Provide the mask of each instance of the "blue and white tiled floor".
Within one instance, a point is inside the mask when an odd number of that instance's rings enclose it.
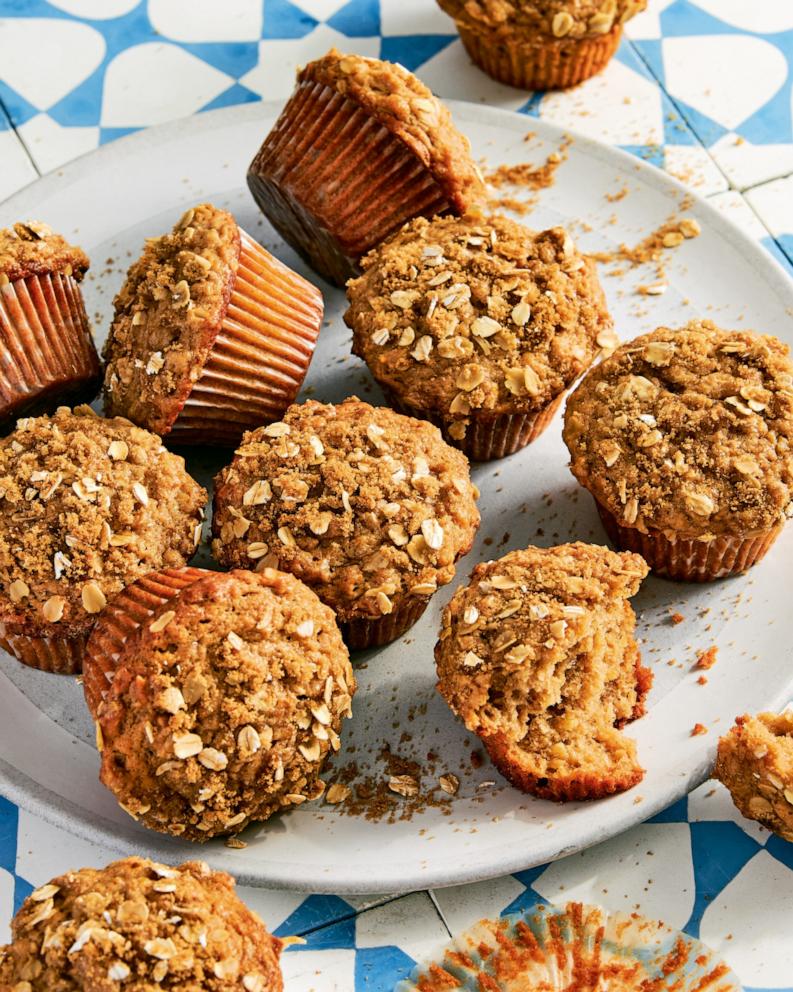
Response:
[[[331,46],[403,62],[441,95],[491,104],[550,119],[626,149],[668,170],[715,204],[793,270],[793,0],[650,0],[649,10],[632,21],[617,57],[603,74],[570,93],[531,96],[498,85],[471,67],[450,22],[430,0],[95,0],[0,0],[0,199],[74,157],[136,129],[203,110],[261,99],[284,99],[290,90],[294,68]],[[306,944],[285,954],[288,992],[389,992],[416,960],[474,920],[544,900],[584,899],[615,909],[636,909],[695,934],[723,953],[750,992],[793,992],[793,848],[738,815],[722,789],[706,784],[684,801],[619,838],[563,862],[485,883],[429,893],[348,898],[243,890],[243,896],[280,935],[304,935]],[[106,863],[113,855],[75,840],[0,799],[0,942],[6,938],[9,917],[31,888],[71,866]]]

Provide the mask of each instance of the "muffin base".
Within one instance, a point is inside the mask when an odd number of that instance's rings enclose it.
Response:
[[[359,257],[418,214],[430,217],[452,209],[438,181],[405,144],[357,104],[324,84],[306,81],[299,84],[249,168],[247,180],[254,199],[279,233],[324,278],[342,288],[348,279],[357,274]]]
[[[93,341],[78,281],[59,272],[16,280],[0,287],[0,346],[7,356],[0,367],[0,422],[9,421],[24,411],[35,413],[50,412],[64,400],[93,399],[99,388],[101,380],[100,362]]]
[[[744,572],[759,561],[768,551],[782,530],[780,526],[750,538],[723,536],[707,541],[685,540],[670,540],[660,531],[642,532],[635,528],[621,524],[605,507],[595,500],[597,509],[610,540],[620,550],[636,552],[642,556],[656,575],[678,581],[706,582]]]
[[[176,444],[206,444],[235,445],[245,431],[279,419],[297,395],[308,370],[319,333],[323,315],[322,295],[317,288],[282,264],[241,230],[241,255],[231,295],[220,329],[201,372],[170,431],[170,439]]]
[[[461,439],[450,436],[449,429],[457,421],[448,419],[436,414],[423,411],[404,403],[389,390],[383,386],[390,406],[397,411],[414,418],[427,420],[439,428],[446,442],[462,451],[472,461],[483,462],[502,458],[513,454],[525,447],[541,435],[551,422],[561,404],[564,394],[560,394],[547,406],[537,413],[523,414],[507,414],[485,417],[470,416],[465,435]]]
[[[356,618],[339,624],[344,641],[350,650],[359,650],[383,646],[397,639],[419,620],[425,611],[429,600],[412,597],[405,604],[398,607],[389,614],[378,618]]]
[[[52,637],[34,637],[9,631],[8,627],[0,624],[0,646],[22,663],[37,670],[65,675],[76,675],[82,671],[84,657],[88,634],[62,638]]]
[[[523,90],[546,90],[570,88],[601,72],[613,56],[619,46],[622,34],[622,25],[617,25],[605,34],[579,39],[563,39],[512,43],[501,40],[495,41],[489,33],[474,29],[459,20],[457,26],[463,44],[474,63],[490,76],[500,82]]]

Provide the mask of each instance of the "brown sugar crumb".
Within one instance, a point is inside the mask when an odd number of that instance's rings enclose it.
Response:
[[[703,675],[700,675],[697,680],[698,684],[703,686],[707,684],[708,684],[708,680],[707,676]]]
[[[718,647],[714,645],[698,653],[695,668],[700,669],[709,669],[713,667],[717,661]]]
[[[679,612],[675,612],[670,615],[670,620],[673,625],[678,625],[685,621],[685,616]]]
[[[694,725],[691,732],[691,736],[699,736],[707,734],[708,730],[706,726],[699,722]]]
[[[485,174],[485,179],[487,183],[497,189],[501,189],[505,186],[510,185],[536,191],[551,187],[555,183],[556,173],[559,168],[568,158],[572,139],[566,135],[560,144],[558,150],[551,152],[542,166],[536,166],[530,163],[522,163],[510,165],[501,165]]]
[[[609,202],[618,202],[625,198],[629,193],[629,187],[625,185],[617,191],[613,193],[605,193],[605,199]]]
[[[694,219],[685,217],[681,218],[674,215],[634,246],[623,244],[614,252],[593,253],[592,257],[598,262],[616,265],[606,274],[615,275],[624,275],[624,262],[630,269],[653,262],[659,282],[638,288],[645,295],[659,295],[665,290],[664,277],[667,252],[678,247],[688,239],[696,238],[701,232],[700,224]]]

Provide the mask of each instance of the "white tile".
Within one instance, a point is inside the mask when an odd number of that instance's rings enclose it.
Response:
[[[210,42],[249,41],[258,40],[261,34],[263,19],[263,6],[261,0],[223,0],[222,4],[214,0],[149,0],[148,15],[152,25],[158,33],[172,40],[183,42]]]
[[[99,143],[99,127],[61,126],[47,114],[41,113],[33,117],[18,128],[19,133],[40,171],[46,173],[73,159],[98,147]]]
[[[407,954],[417,960],[423,959],[449,938],[448,934],[432,902],[427,893],[416,893],[363,913],[356,918],[356,947],[369,948],[396,945]]]
[[[662,33],[660,19],[660,14],[676,0],[649,0],[647,7],[644,11],[633,18],[627,23],[625,31],[630,38],[637,39],[660,39]]]
[[[0,869],[0,945],[7,943],[10,939],[11,932],[10,925],[13,913],[14,893],[14,889],[15,885],[13,876],[4,869]]]
[[[108,19],[122,16],[137,7],[140,0],[49,0],[51,5],[80,18],[93,19]]]
[[[793,175],[755,187],[745,194],[748,201],[774,236],[787,235],[793,238]]]
[[[709,147],[709,151],[734,187],[741,190],[793,172],[793,143],[765,144],[755,144],[730,131]]]
[[[454,20],[442,11],[436,2],[428,2],[428,0],[381,0],[381,30],[384,37],[399,35],[454,34],[456,30]]]
[[[763,846],[771,835],[767,829],[757,822],[744,818],[735,806],[727,789],[720,782],[708,781],[688,795],[688,813],[690,822],[734,822],[748,835]]]
[[[270,931],[276,930],[308,897],[306,893],[286,891],[269,890],[257,887],[237,886],[237,893],[250,909],[257,913]]]
[[[10,130],[0,131],[0,161],[3,165],[0,169],[0,202],[37,178],[37,173],[24,147],[14,131]],[[3,223],[10,222],[18,218],[4,218]]]
[[[793,29],[793,6],[789,0],[756,0],[752,3],[745,0],[696,0],[696,5],[724,23],[746,31],[767,34]]]
[[[664,149],[664,170],[681,181],[688,187],[701,195],[709,196],[726,190],[728,186],[727,180],[705,148],[700,145],[667,145]]]
[[[446,98],[485,104],[502,108],[516,110],[525,104],[529,96],[526,92],[498,83],[477,67],[473,65],[461,42],[457,40],[439,52],[420,66],[415,73],[435,93]],[[527,120],[527,131],[531,125]]]
[[[745,985],[765,988],[788,988],[793,970],[793,952],[791,941],[793,930],[793,872],[764,850],[756,854],[708,906],[701,921],[700,934],[702,941],[724,957]]]
[[[17,874],[36,888],[49,880],[70,870],[86,867],[100,868],[119,858],[119,854],[60,830],[24,810],[19,808],[16,869]]]
[[[525,891],[525,886],[511,875],[487,881],[466,885],[434,890],[434,895],[443,916],[452,933],[456,934],[468,928],[481,919],[499,917],[506,907]]]
[[[293,0],[294,5],[316,20],[321,21],[328,20],[342,8],[343,8],[349,0]]]
[[[323,951],[293,951],[285,953],[281,960],[285,986],[291,992],[353,992],[355,985],[355,952],[351,950],[327,950]]]

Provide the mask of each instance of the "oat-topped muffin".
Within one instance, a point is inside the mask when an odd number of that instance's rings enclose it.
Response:
[[[471,156],[468,140],[455,128],[448,110],[423,83],[401,65],[356,55],[344,55],[334,49],[299,70],[296,90],[250,166],[247,183],[261,209],[286,240],[325,278],[342,286],[356,271],[359,258],[412,217],[462,212],[484,197],[484,186]]]
[[[318,779],[328,754],[340,748],[339,732],[344,718],[350,716],[355,680],[333,613],[301,581],[273,569],[221,573],[189,568],[147,575],[121,595],[101,617],[87,648],[85,667],[85,698],[97,723],[102,762],[100,777],[126,811],[150,828],[195,841],[241,831],[248,824],[322,795],[325,785]]]
[[[438,0],[439,6],[454,18],[463,43],[474,62],[495,79],[518,88],[537,90],[565,88],[574,86],[602,70],[619,47],[623,23],[646,7],[648,0]]]
[[[105,347],[105,407],[108,414],[123,416],[178,443],[237,443],[244,430],[278,418],[296,395],[308,369],[324,312],[321,292],[259,246],[227,212],[206,203],[187,210],[169,234],[147,240],[142,256],[131,266],[124,284],[114,301],[115,315]]]
[[[0,441],[0,645],[25,663],[51,671],[79,672],[86,638],[105,604],[130,582],[154,568],[183,565],[191,557],[199,540],[206,493],[185,471],[183,459],[165,451],[159,438],[121,418],[101,419],[88,407],[60,408],[54,416],[19,420],[16,431]]]
[[[477,461],[508,455],[532,440],[547,426],[568,386],[589,366],[600,349],[617,345],[594,263],[577,251],[569,235],[560,227],[537,233],[505,217],[473,213],[461,218],[416,219],[363,259],[364,274],[348,286],[349,307],[344,318],[354,332],[353,351],[366,361],[375,378],[404,411],[441,425],[446,438]]]
[[[3,357],[0,372],[0,428],[22,412],[49,412],[66,398],[90,400],[98,390],[101,372],[79,285],[90,265],[86,254],[42,223],[33,221],[0,229],[0,348]]]
[[[336,406],[311,401],[288,410],[283,422],[247,434],[232,463],[216,479],[213,526],[215,556],[225,565],[253,568],[274,564],[306,581],[335,611],[350,646],[360,647],[390,642],[418,619],[436,588],[452,580],[456,561],[470,549],[480,519],[465,457],[444,443],[436,427],[351,398]]]
[[[719,742],[714,776],[728,788],[737,807],[744,816],[758,821],[787,841],[793,842],[793,711],[788,710],[780,714],[765,712],[753,717],[746,714],[737,718],[735,726]]]
[[[663,327],[625,344],[588,374],[567,402],[564,437],[571,454],[571,471],[594,496],[609,535],[620,547],[641,553],[657,573],[673,578],[703,581],[745,570],[763,555],[780,532],[793,500],[793,369],[786,346],[773,337],[745,331],[724,331],[709,321],[693,321],[679,331]]]
[[[175,868],[133,856],[98,870],[89,868],[68,872],[31,892],[12,922],[12,943],[0,948],[0,989],[7,992],[149,992],[164,989],[179,992],[282,992],[283,983],[279,962],[282,942],[270,935],[257,915],[248,909],[234,892],[234,879],[225,873],[211,871],[204,862],[188,862]]]
[[[634,636],[635,616],[627,598],[635,594],[648,569],[640,556],[580,543],[544,549],[533,547],[511,552],[499,560],[475,566],[469,586],[459,588],[444,611],[440,636],[435,652],[439,680],[438,689],[467,728],[481,737],[495,765],[517,788],[554,800],[590,799],[625,790],[640,781],[644,774],[637,762],[634,742],[624,737],[618,728],[644,713],[644,698],[653,678],[641,664],[638,646]]]

